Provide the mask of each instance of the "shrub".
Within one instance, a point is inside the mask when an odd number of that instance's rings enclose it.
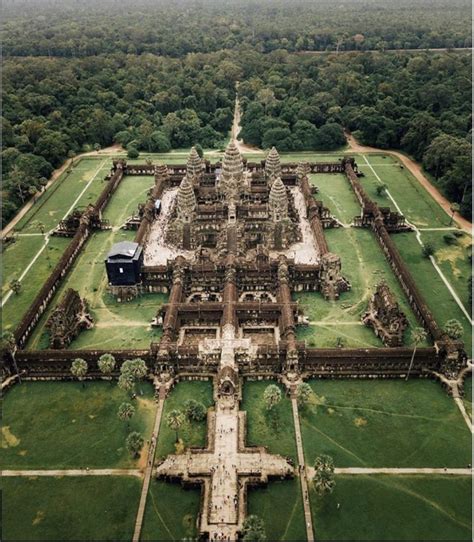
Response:
[[[434,255],[435,251],[434,245],[433,244],[428,242],[422,248],[422,254],[424,258],[428,258],[433,255]]]
[[[131,159],[135,159],[139,157],[139,153],[137,149],[133,147],[130,147],[127,152],[127,157]]]

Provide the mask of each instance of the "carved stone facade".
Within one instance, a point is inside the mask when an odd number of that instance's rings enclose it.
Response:
[[[383,281],[378,284],[374,293],[369,302],[367,312],[362,316],[362,320],[365,325],[373,328],[376,335],[381,339],[385,346],[392,347],[402,346],[403,342],[403,334],[408,325],[407,319],[405,315],[401,310],[395,296],[390,290],[386,282]]]
[[[60,302],[54,310],[48,320],[47,325],[50,337],[50,347],[54,349],[66,348],[79,333],[83,329],[91,329],[93,326],[93,320],[88,311],[87,301],[81,298],[76,290],[68,289],[65,293]]]

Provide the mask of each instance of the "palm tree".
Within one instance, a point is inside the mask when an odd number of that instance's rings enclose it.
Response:
[[[71,367],[71,371],[72,375],[76,377],[79,381],[83,381],[88,369],[88,365],[86,361],[85,360],[80,358],[77,358],[72,362]],[[84,386],[84,381],[83,383],[83,388]]]
[[[411,337],[414,348],[409,367],[406,378],[408,380],[413,364],[415,355],[416,354],[417,346],[425,340],[427,336],[427,333],[423,327],[417,327],[412,330]]]
[[[179,436],[178,432],[184,423],[185,419],[183,413],[179,410],[174,409],[170,412],[167,417],[167,424],[170,429],[176,431],[176,442],[178,442]]]
[[[261,518],[256,515],[249,515],[244,521],[242,528],[243,541],[248,542],[264,542],[266,539],[265,527],[264,522]]]
[[[121,374],[118,380],[118,387],[123,390],[130,393],[130,396],[132,396],[135,388],[135,381],[133,377],[129,374],[128,373],[124,373],[122,374]]]
[[[297,387],[297,402],[300,407],[305,407],[309,402],[313,394],[312,390],[309,384],[304,382],[300,382]]]
[[[18,380],[21,384],[21,377],[18,368],[16,360],[17,343],[16,342],[15,337],[13,333],[9,331],[5,331],[1,338],[1,344],[0,349],[1,351],[9,354],[13,362],[14,370],[18,376]]]
[[[107,376],[112,380],[110,376],[115,367],[116,363],[114,356],[110,354],[106,353],[101,356],[98,361],[98,366],[101,373]]]
[[[458,203],[454,202],[450,204],[450,208],[452,215],[451,213],[450,225],[452,225],[455,213],[460,211],[460,206]]]
[[[129,428],[130,424],[130,420],[133,416],[135,413],[135,408],[132,404],[127,402],[123,402],[119,407],[118,411],[118,415],[119,419],[123,421],[127,421],[127,428]]]
[[[452,339],[455,340],[460,339],[464,333],[463,325],[456,319],[450,319],[445,323],[444,328],[445,333]]]
[[[132,360],[127,360],[122,364],[121,369],[121,377],[124,376],[133,380],[134,385],[138,381],[143,379],[148,373],[148,369],[145,361],[139,358]]]
[[[282,397],[281,389],[274,384],[270,384],[270,385],[266,387],[263,397],[266,409],[270,411],[281,401]]]
[[[133,458],[137,457],[144,444],[144,440],[140,433],[136,432],[131,432],[128,436],[126,440],[126,444],[127,448],[132,456]]]
[[[316,491],[319,495],[324,495],[332,492],[335,486],[334,469],[334,462],[332,457],[323,454],[316,458],[314,467],[315,469],[315,474],[313,480]]]

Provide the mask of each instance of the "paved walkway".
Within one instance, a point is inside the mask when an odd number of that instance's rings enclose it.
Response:
[[[146,504],[151,477],[152,476],[155,453],[163,410],[165,397],[165,389],[163,385],[160,388],[158,406],[155,417],[152,437],[149,448],[147,462],[140,500],[136,518],[135,527],[132,542],[139,542]]]
[[[347,468],[335,468],[334,471],[336,475],[368,475],[377,474],[400,475],[444,475],[467,476],[472,476],[474,470],[467,468],[382,468],[360,467],[351,467]],[[308,465],[307,470],[311,478],[314,477],[315,471],[314,467],[309,467]]]
[[[30,470],[2,470],[1,475],[5,477],[60,477],[69,476],[73,477],[82,476],[130,476],[143,477],[143,472],[138,469],[63,469],[65,470],[57,469],[52,470],[38,469],[32,469]]]
[[[297,400],[295,396],[291,398],[296,439],[298,460],[304,512],[307,537],[308,542],[313,542],[315,539],[310,504],[307,476],[307,469],[305,465],[304,455],[302,441]]]

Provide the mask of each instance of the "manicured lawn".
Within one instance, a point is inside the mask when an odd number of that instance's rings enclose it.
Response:
[[[141,536],[141,540],[158,541],[177,541],[196,538],[198,534],[197,522],[200,506],[200,488],[183,488],[178,484],[168,483],[152,479],[149,490]]]
[[[421,248],[413,234],[397,234],[392,237],[417,284],[420,291],[439,325],[442,327],[447,320],[454,318],[460,321],[463,325],[465,331],[463,338],[466,345],[466,349],[469,353],[472,347],[471,330],[470,324],[430,261],[422,256],[421,252]]]
[[[296,462],[296,448],[292,409],[290,400],[286,397],[284,387],[271,380],[263,381],[246,381],[243,390],[243,400],[241,404],[241,410],[247,411],[247,438],[246,443],[251,446],[266,446],[270,453],[279,454],[293,458]],[[263,396],[265,389],[270,384],[278,384],[282,391],[282,400],[270,413],[264,407]]]
[[[357,162],[365,176],[360,179],[370,197],[376,201],[382,206],[394,207],[393,203],[387,195],[378,196],[375,189],[380,182],[374,173],[375,172],[384,184],[386,184],[391,195],[397,203],[403,213],[409,221],[419,227],[445,227],[449,225],[450,218],[406,168],[400,168],[399,162],[391,156],[369,154],[365,155],[368,162],[372,165],[373,171],[362,156],[358,158]]]
[[[456,244],[448,245],[443,238],[445,235],[454,233],[447,231],[422,231],[421,236],[423,243],[431,243],[435,249],[434,257],[442,272],[449,282],[464,305],[464,306],[470,313],[469,292],[469,286],[468,282],[472,272],[471,265],[469,258],[472,253],[472,237],[462,231],[457,234],[462,236],[457,238]]]
[[[471,540],[471,477],[441,476],[422,476],[352,475],[354,476],[336,476],[336,486],[332,494],[321,498],[312,489],[311,494],[312,512],[317,536],[319,540],[424,540],[428,541],[441,540]]]
[[[332,174],[314,174],[310,175],[311,184],[319,188],[319,192],[315,195],[315,199],[322,200],[325,206],[329,208],[334,216],[344,224],[351,224],[355,216],[360,216],[361,209],[354,193],[345,175],[337,172]]]
[[[21,293],[11,295],[2,309],[3,330],[13,330],[19,323],[51,272],[55,265],[60,259],[70,240],[63,238],[54,237],[50,239],[49,243],[39,256],[23,279]],[[25,237],[17,237],[16,242],[8,246],[2,253],[2,269],[3,275],[2,296],[10,290],[9,284],[11,280],[19,278],[25,269],[30,263],[44,244],[44,238],[40,236]]]
[[[300,411],[301,425],[306,464],[312,465],[317,455],[324,453],[333,457],[336,467],[465,467],[471,462],[471,441],[469,431],[453,399],[448,396],[439,383],[427,380],[394,381],[354,380],[341,381],[313,380],[309,383],[320,400],[318,404]]]
[[[167,414],[173,410],[179,410],[183,411],[185,402],[191,398],[202,403],[208,408],[213,405],[212,386],[212,381],[204,380],[206,381],[184,381],[177,383],[166,399],[163,412],[156,451],[156,458],[165,457],[169,454],[175,453],[176,433],[167,426]],[[207,420],[200,422],[191,422],[186,421],[183,427],[179,431],[178,436],[183,442],[186,447],[195,446],[202,447],[206,445],[207,429]]]
[[[300,293],[293,295],[299,302],[310,322],[309,327],[298,327],[298,339],[302,340],[306,339],[311,346],[326,347],[335,347],[339,337],[343,340],[346,347],[371,347],[382,346],[382,342],[377,338],[372,330],[361,323],[361,316],[366,311],[370,297],[380,281],[385,280],[396,296],[402,310],[408,318],[410,326],[404,333],[405,344],[410,344],[410,328],[418,325],[404,294],[373,234],[370,230],[354,228],[327,229],[325,233],[330,250],[341,256],[343,274],[351,283],[351,291],[342,293],[339,300],[332,302],[324,300],[321,294],[316,292]]]
[[[56,468],[103,468],[136,467],[139,462],[131,458],[124,444],[128,433],[127,424],[118,418],[117,413],[120,403],[130,400],[128,394],[118,388],[115,382],[86,382],[84,387],[78,382],[24,382],[8,391],[3,401],[2,448],[0,452],[2,468],[18,469],[37,468],[47,469]],[[133,401],[136,412],[130,423],[130,430],[140,432],[146,440],[150,438],[156,406],[152,386],[144,381],[137,387],[145,393]],[[145,459],[145,449],[141,454]]]
[[[77,202],[75,207],[85,207],[90,203],[94,203],[105,185],[104,178],[111,166],[111,160],[107,158],[96,159],[92,158],[83,158],[77,162],[71,173],[65,172],[40,198],[26,215],[20,220],[15,229],[24,233],[38,232],[37,222],[44,223],[46,231],[53,228],[66,216],[69,209],[84,190],[85,191]],[[87,186],[92,179],[92,182]]]
[[[249,490],[248,497],[248,514],[255,514],[264,520],[267,540],[272,541],[278,540],[297,541],[301,541],[306,540],[306,533],[300,483],[298,479],[281,481],[270,481],[267,487]]]
[[[33,540],[131,540],[141,487],[141,480],[134,477],[99,477],[30,478],[3,478],[1,484],[3,495],[2,510],[3,514],[2,532],[4,541]]]

